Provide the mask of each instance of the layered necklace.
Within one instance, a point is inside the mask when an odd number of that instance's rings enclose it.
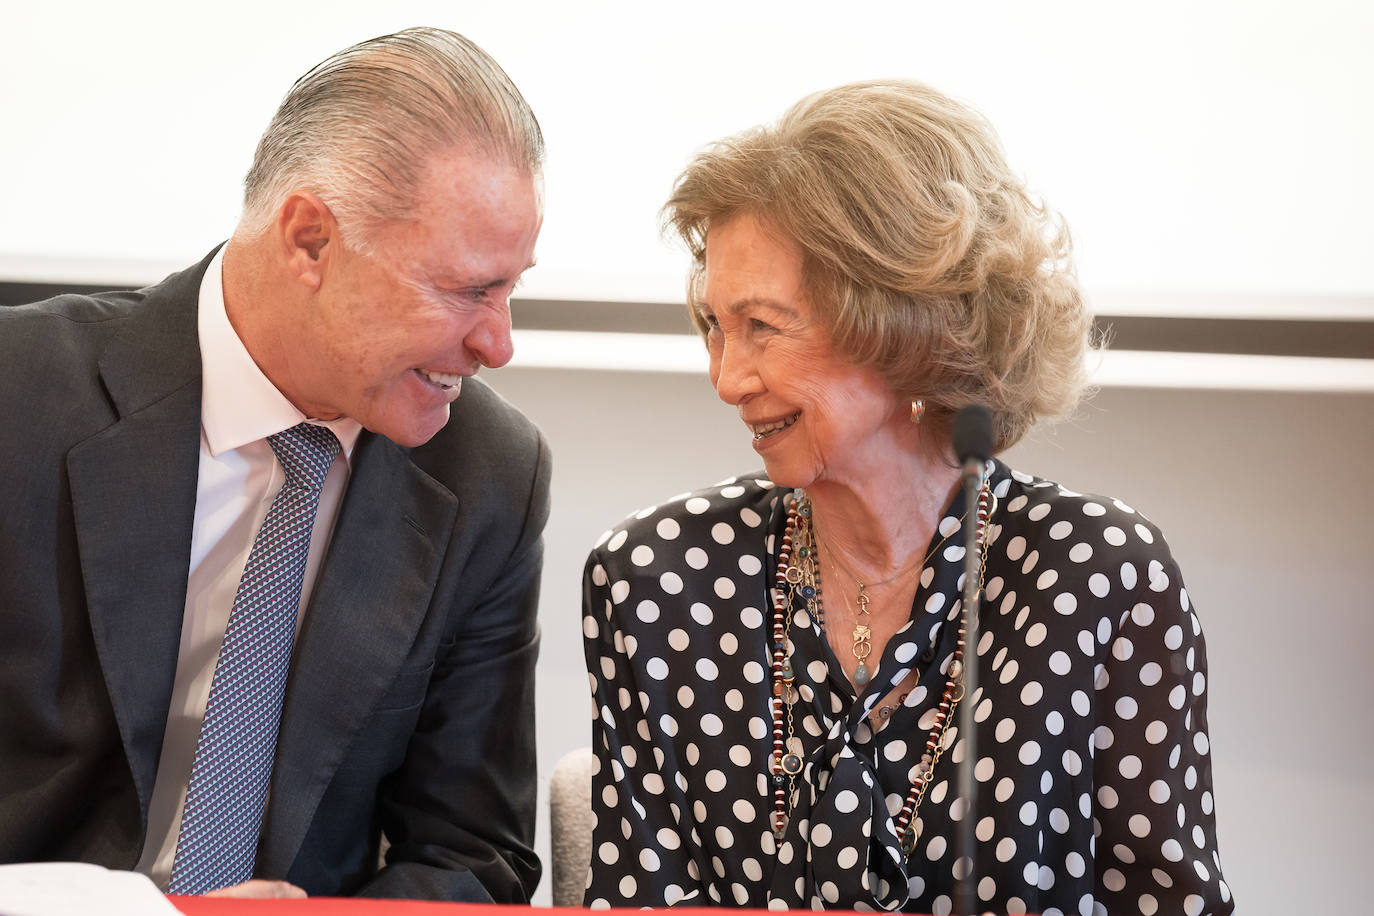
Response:
[[[798,603],[824,629],[819,559],[810,503],[803,490],[794,490],[787,506],[787,522],[778,556],[773,597],[772,671],[773,687],[771,702],[773,747],[768,768],[775,801],[770,823],[777,841],[785,837],[796,778],[804,768],[803,748],[795,730],[793,710],[797,697],[792,659],[791,626]],[[964,697],[962,679],[968,609],[961,607],[956,644],[935,719],[896,823],[903,854],[910,855],[920,838],[915,818],[946,745],[946,730],[957,704]],[[871,633],[865,584],[859,580],[859,608],[856,617],[853,652],[858,662],[854,682],[861,687],[872,678],[865,662],[871,651]],[[982,589],[986,558],[985,545],[988,522],[997,505],[985,476],[977,498],[977,549],[979,553],[979,594]],[[945,541],[943,537],[925,558],[922,567]]]

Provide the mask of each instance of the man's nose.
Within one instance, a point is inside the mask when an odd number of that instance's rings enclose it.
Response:
[[[464,342],[467,348],[485,368],[499,368],[509,363],[513,355],[513,344],[511,336],[511,318],[508,301],[499,308],[494,308],[487,311],[469,333]]]

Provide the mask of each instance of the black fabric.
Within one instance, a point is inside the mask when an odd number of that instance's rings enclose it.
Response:
[[[817,623],[798,605],[791,629],[798,695],[792,714],[805,759],[784,841],[772,837],[770,666],[773,573],[785,522],[784,493],[760,477],[730,481],[640,512],[607,535],[587,560],[583,630],[595,701],[593,743],[598,763],[593,789],[596,824],[587,903],[594,906],[697,905],[882,908],[948,913],[954,886],[955,787],[963,746],[957,739],[943,758],[918,813],[922,836],[909,860],[901,856],[894,824],[931,726],[956,637],[963,550],[957,535],[962,495],[948,509],[935,536],[950,535],[923,572],[909,623],[889,641],[869,686],[856,698]],[[974,698],[979,726],[978,876],[981,902],[990,910],[1016,913],[1231,912],[1216,850],[1205,698],[1206,648],[1180,574],[1157,527],[1119,501],[1082,495],[994,464],[990,482],[998,498],[989,533],[980,654],[983,687]],[[875,734],[866,715],[915,666],[919,685]]]
[[[541,872],[533,847],[536,794],[533,672],[538,649],[537,603],[550,468],[546,443],[532,424],[481,382],[468,381],[446,427],[424,446],[409,450],[365,431],[353,452],[351,478],[293,655],[254,875],[291,880],[313,895],[364,895],[527,903]],[[0,692],[0,862],[72,860],[132,869],[140,857],[177,660],[187,581],[200,440],[200,357],[196,330],[197,296],[207,261],[145,291],[61,298],[0,313]],[[385,868],[377,869],[382,831],[392,841]]]

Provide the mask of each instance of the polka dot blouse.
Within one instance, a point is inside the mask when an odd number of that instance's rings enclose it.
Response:
[[[642,511],[605,536],[588,559],[584,581],[584,636],[594,704],[594,839],[586,902],[593,907],[727,904],[763,908],[899,909],[946,914],[967,860],[955,861],[954,842],[966,805],[954,792],[963,755],[955,715],[916,820],[920,836],[910,856],[903,855],[895,825],[933,723],[957,637],[963,549],[953,535],[923,570],[910,619],[887,644],[869,683],[856,697],[821,629],[800,601],[790,609],[794,692],[789,711],[805,767],[792,783],[784,839],[773,837],[772,585],[790,494],[764,479],[740,478]],[[1082,495],[993,463],[990,483],[998,504],[990,520],[979,652],[982,687],[972,698],[978,730],[977,893],[987,909],[1011,914],[1229,913],[1233,908],[1216,849],[1207,727],[1205,641],[1180,574],[1158,529],[1121,501]],[[918,683],[881,721],[876,707],[914,668]],[[957,532],[964,506],[960,494],[941,522],[936,537]]]

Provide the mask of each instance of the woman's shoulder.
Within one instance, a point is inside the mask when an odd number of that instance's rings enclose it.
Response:
[[[629,515],[617,525],[603,533],[594,546],[594,552],[618,553],[627,545],[632,547],[653,542],[709,539],[726,544],[749,531],[763,531],[786,490],[777,487],[761,472],[724,479],[708,487],[680,493]]]
[[[1154,578],[1162,567],[1173,566],[1172,553],[1160,528],[1140,511],[1120,498],[1074,490],[1054,481],[1013,470],[999,463],[992,485],[998,501],[992,521],[995,541],[1009,560],[1029,570],[1050,562],[1090,574],[1099,570],[1105,574],[1119,574],[1126,564],[1138,569],[1147,579]]]

